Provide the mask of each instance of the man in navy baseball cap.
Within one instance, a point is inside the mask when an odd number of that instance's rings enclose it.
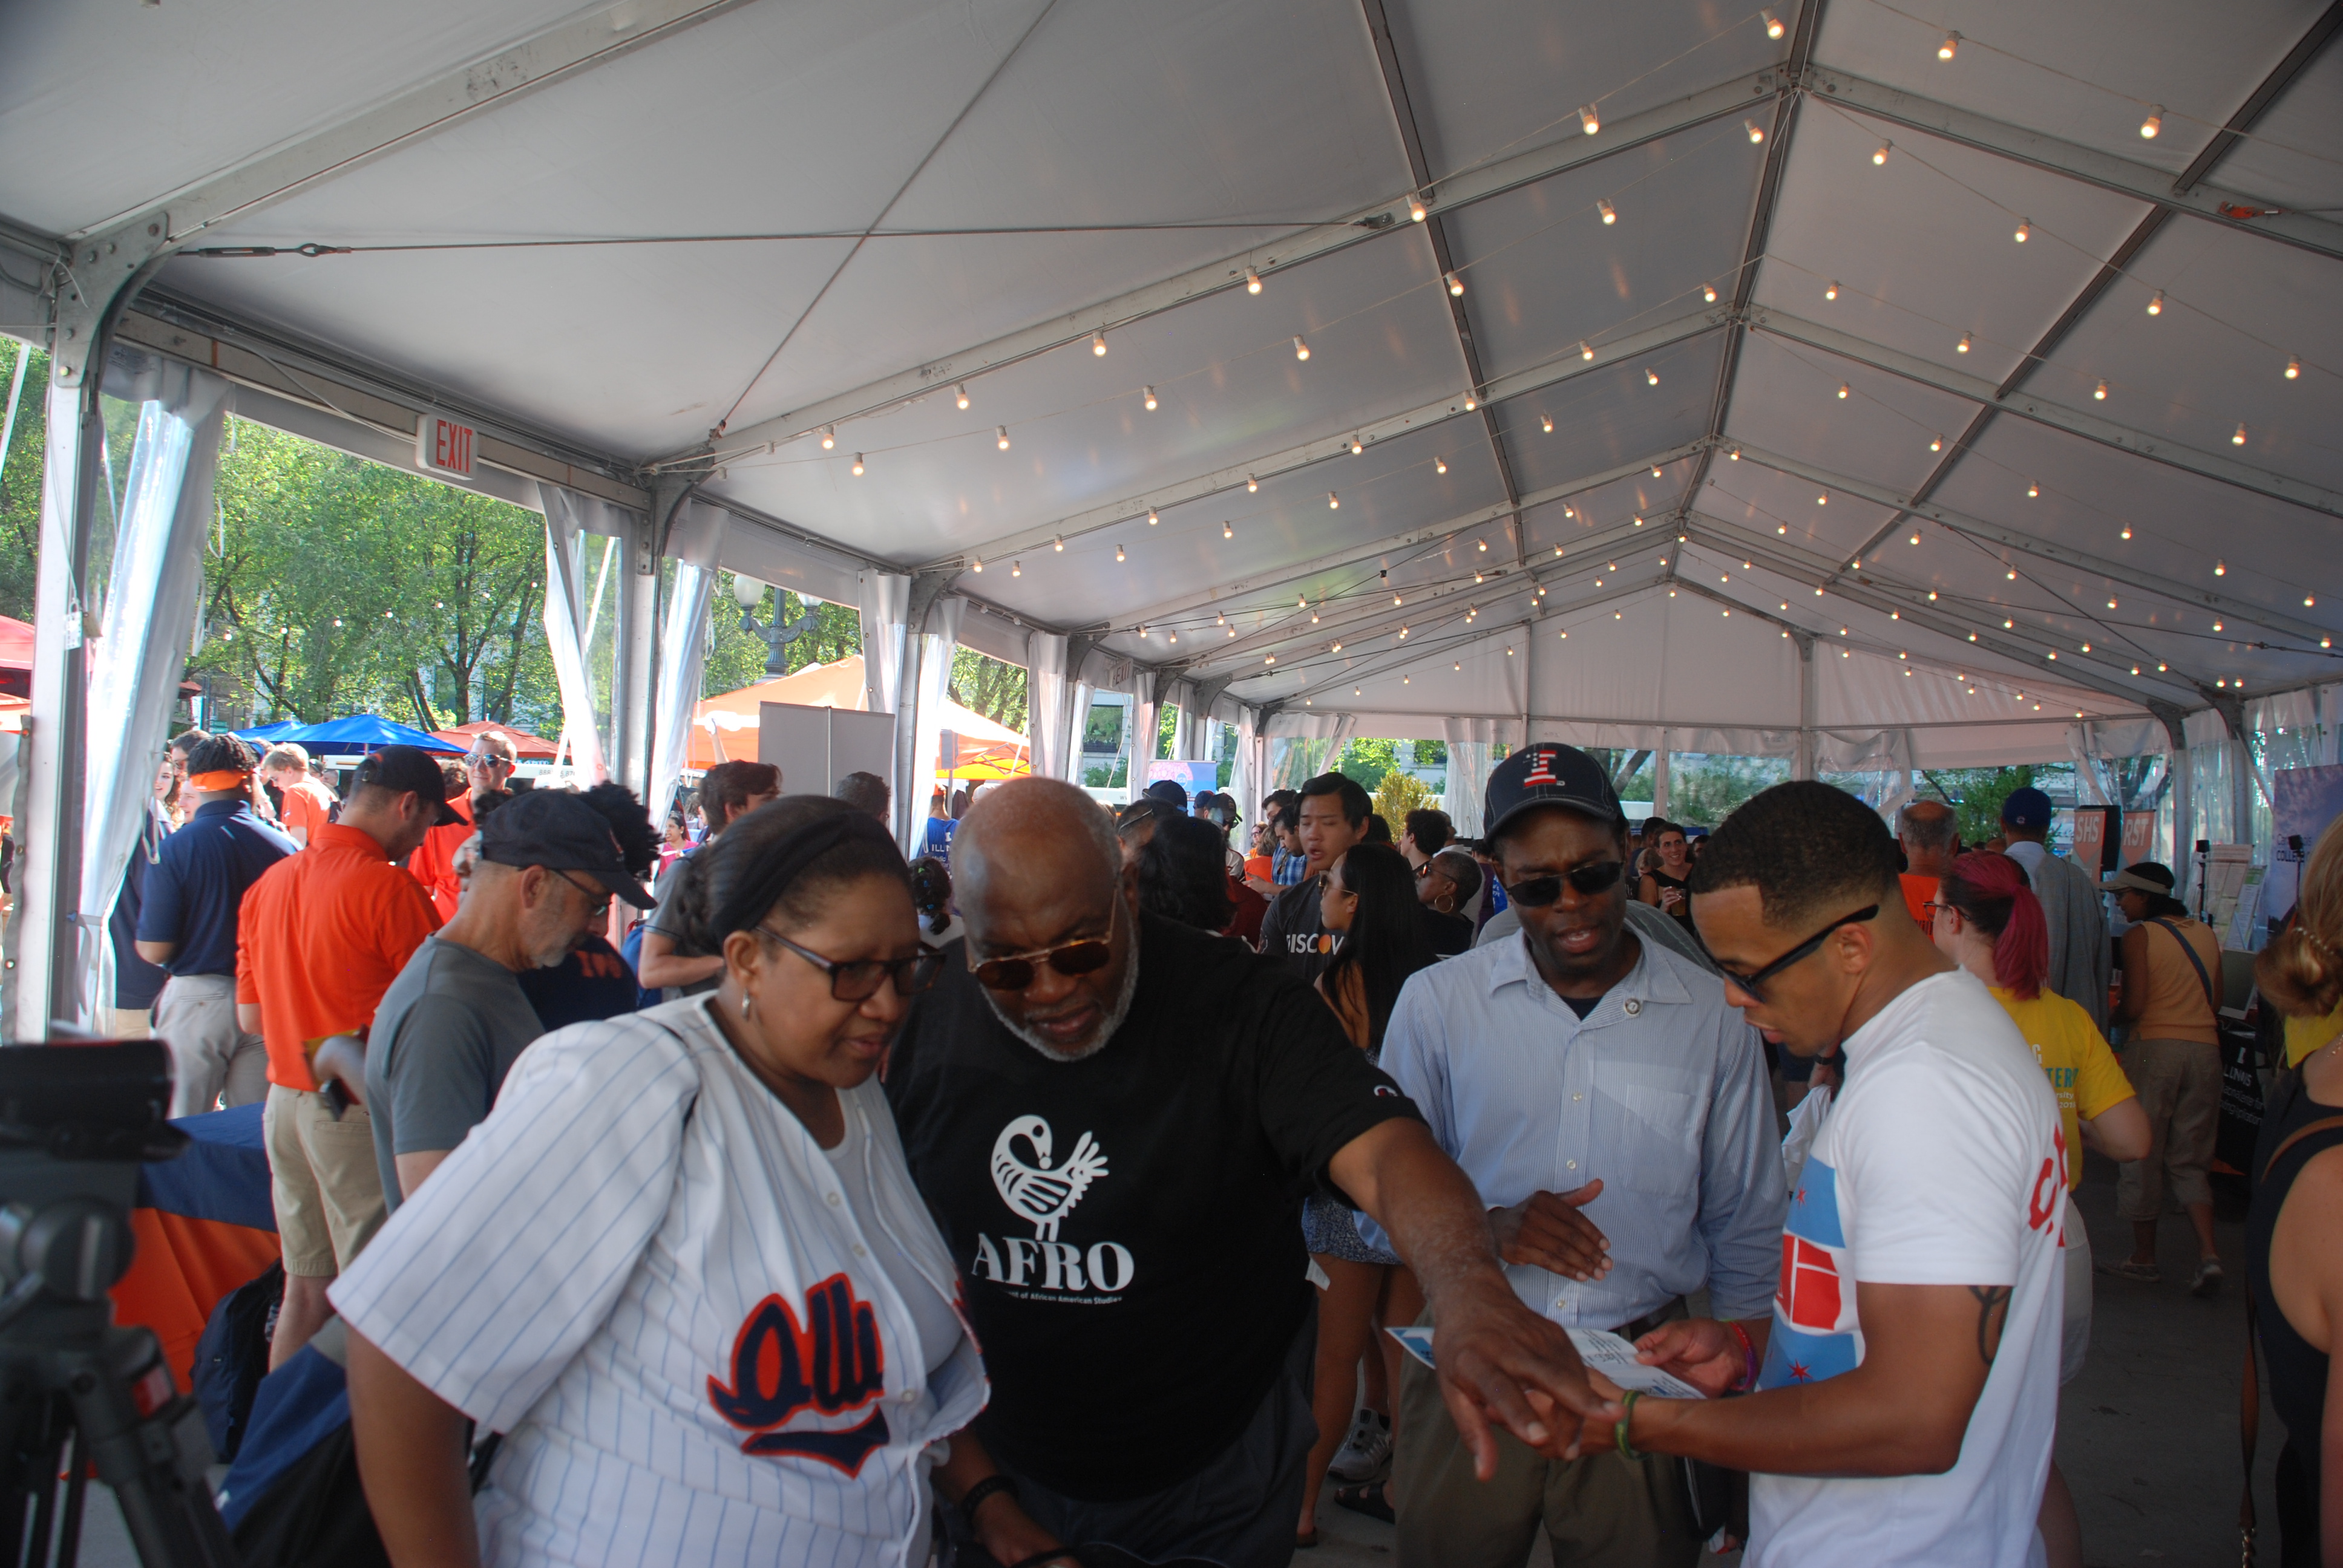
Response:
[[[2005,827],[2016,829],[2026,836],[2037,839],[2046,834],[2051,825],[2054,808],[2050,798],[2039,789],[2026,786],[2014,790],[2006,797],[2001,808],[2000,819]]]
[[[2044,912],[2047,930],[2049,960],[2042,988],[2080,1004],[2103,1033],[2107,1024],[2107,1000],[2112,970],[2112,945],[2098,883],[2066,857],[2050,853],[2047,842],[2055,810],[2051,799],[2039,789],[2028,786],[2013,790],[2004,800],[1999,816],[2007,854],[2024,869]]]

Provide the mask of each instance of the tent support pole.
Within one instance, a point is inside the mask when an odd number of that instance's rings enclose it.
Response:
[[[1817,678],[1814,655],[1815,639],[1811,633],[1792,632],[1799,658],[1799,724],[1792,778],[1808,781],[1815,777],[1817,690]]]

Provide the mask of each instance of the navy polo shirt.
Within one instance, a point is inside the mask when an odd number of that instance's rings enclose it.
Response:
[[[178,950],[166,968],[175,975],[234,975],[237,968],[237,913],[245,893],[274,863],[299,849],[290,838],[256,819],[246,801],[214,800],[203,804],[180,829],[164,840],[158,859],[146,870],[136,930],[137,940],[176,943]]]

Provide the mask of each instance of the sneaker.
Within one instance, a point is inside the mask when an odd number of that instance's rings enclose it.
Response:
[[[2218,1294],[2222,1287],[2224,1277],[2222,1267],[2217,1258],[2207,1257],[2201,1261],[2190,1287],[2192,1295],[2201,1298],[2210,1298]]]
[[[1381,1471],[1390,1456],[1393,1439],[1388,1417],[1363,1407],[1357,1412],[1346,1442],[1329,1463],[1329,1473],[1348,1483],[1369,1481]]]

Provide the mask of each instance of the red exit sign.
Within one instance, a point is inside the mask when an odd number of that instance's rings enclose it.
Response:
[[[427,472],[465,478],[473,477],[478,432],[472,427],[427,412],[419,418],[417,433],[417,461]]]

